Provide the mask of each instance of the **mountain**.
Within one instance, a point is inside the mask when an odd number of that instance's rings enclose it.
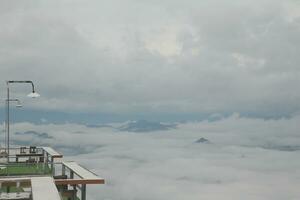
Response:
[[[195,141],[195,143],[201,143],[210,144],[211,142],[209,140],[202,137],[201,138]]]
[[[27,131],[25,132],[16,132],[15,135],[31,135],[35,136],[39,138],[48,139],[52,139],[53,137],[48,135],[47,133],[41,133],[34,131]]]
[[[262,148],[271,150],[286,151],[291,151],[289,152],[295,151],[299,151],[300,149],[300,145],[265,145],[263,146],[262,147]]]
[[[105,124],[86,124],[85,126],[89,128],[115,128],[113,126]]]
[[[158,122],[152,122],[145,120],[140,120],[136,121],[133,121],[129,122],[126,124],[119,127],[118,126],[118,130],[122,131],[133,132],[147,132],[158,131],[162,131],[176,128],[176,124],[165,124]]]

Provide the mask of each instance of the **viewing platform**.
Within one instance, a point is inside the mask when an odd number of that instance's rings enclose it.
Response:
[[[25,200],[54,200],[58,199],[67,200],[86,200],[86,186],[89,184],[104,184],[105,180],[89,170],[73,161],[63,161],[63,155],[57,152],[50,147],[37,147],[33,146],[29,147],[11,148],[8,155],[4,149],[0,149],[0,200],[16,200],[20,199]]]

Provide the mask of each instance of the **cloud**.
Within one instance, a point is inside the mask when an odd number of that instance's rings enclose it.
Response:
[[[103,199],[179,199],[275,199],[299,199],[299,164],[298,160],[300,141],[298,132],[300,94],[296,91],[299,84],[299,14],[300,4],[296,1],[265,0],[225,1],[181,1],[177,0],[155,1],[132,0],[116,1],[47,0],[38,2],[29,0],[16,2],[7,0],[0,3],[0,60],[0,80],[17,79],[31,79],[35,81],[37,90],[43,97],[30,101],[21,97],[31,90],[24,86],[11,86],[11,96],[20,98],[25,106],[38,110],[50,110],[76,112],[147,114],[182,115],[201,113],[210,116],[208,121],[180,123],[175,129],[145,133],[123,132],[111,127],[119,127],[123,124],[108,124],[104,126],[88,126],[76,124],[32,124],[28,122],[13,124],[11,131],[30,134],[12,134],[12,142],[18,144],[51,145],[66,154],[67,159],[76,160],[92,169],[107,180],[106,186],[88,186],[89,199],[98,199],[100,194]],[[277,119],[268,120],[241,117],[245,115],[259,117],[272,117]],[[210,140],[210,144],[194,143],[202,137]],[[5,82],[0,85],[0,96],[5,97]],[[234,112],[241,113],[225,117]]]
[[[296,85],[299,85],[299,36],[299,2],[274,0],[233,2],[205,1],[191,1],[183,3],[179,1],[108,1],[104,2],[98,1],[66,1],[50,1],[17,3],[10,1],[1,1],[1,13],[0,51],[1,79],[34,79],[42,98],[35,102],[24,100],[26,105],[36,109],[87,112],[130,113],[231,113],[236,112],[259,116],[269,116],[273,117],[294,115],[299,112],[299,93],[295,92]],[[11,89],[13,96],[22,97],[25,87],[18,86]],[[5,96],[4,83],[1,87],[2,96]]]
[[[18,123],[12,125],[12,132],[31,130],[41,133],[45,133],[54,138],[47,140],[43,139],[39,141],[53,146],[66,155],[66,160],[75,160],[87,167],[106,179],[106,185],[100,186],[88,186],[89,199],[96,199],[100,197],[104,199],[141,199],[145,200],[152,199],[158,200],[167,199],[226,199],[230,200],[241,199],[279,199],[297,199],[299,195],[298,184],[300,175],[298,170],[300,162],[295,158],[299,157],[299,150],[287,151],[277,148],[265,148],[266,144],[275,147],[287,145],[292,146],[299,146],[300,142],[298,132],[299,116],[274,120],[269,120],[245,118],[236,114],[216,121],[193,122],[178,124],[176,129],[143,133],[127,132],[120,131],[111,127],[118,127],[122,124],[107,124],[110,126],[88,127],[83,125],[71,124],[56,125],[52,124],[44,124],[36,125],[28,123]],[[212,142],[208,144],[195,143],[195,141],[203,137]],[[28,134],[23,139],[27,141],[36,141],[36,136]],[[22,139],[22,134],[11,135],[12,139]]]

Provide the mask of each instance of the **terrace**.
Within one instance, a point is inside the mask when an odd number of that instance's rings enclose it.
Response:
[[[92,172],[73,161],[69,162],[62,160],[63,156],[51,148],[49,147],[21,147],[19,148],[10,148],[10,157],[2,150],[0,150],[0,199],[4,200],[8,199],[13,200],[21,199],[26,200],[43,200],[48,199],[54,200],[58,199],[69,200],[86,200],[86,185],[91,184],[104,184],[105,181]],[[46,193],[48,197],[44,197]]]

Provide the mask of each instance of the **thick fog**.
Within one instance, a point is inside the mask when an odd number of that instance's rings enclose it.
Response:
[[[26,123],[19,123],[12,126],[13,132],[18,132],[10,137],[17,144],[50,145],[65,154],[65,159],[77,161],[84,166],[88,167],[106,180],[106,185],[92,186],[87,187],[89,199],[133,200],[131,199],[149,200],[181,199],[192,200],[204,199],[214,200],[218,199],[227,200],[267,200],[298,199],[299,195],[300,165],[300,145],[299,129],[300,117],[296,116],[289,119],[267,120],[243,118],[237,114],[217,121],[207,121],[179,124],[175,127],[162,131],[133,132],[121,131],[116,128],[128,124],[110,124],[103,126],[88,127],[74,124],[54,125],[49,124],[37,125]]]

